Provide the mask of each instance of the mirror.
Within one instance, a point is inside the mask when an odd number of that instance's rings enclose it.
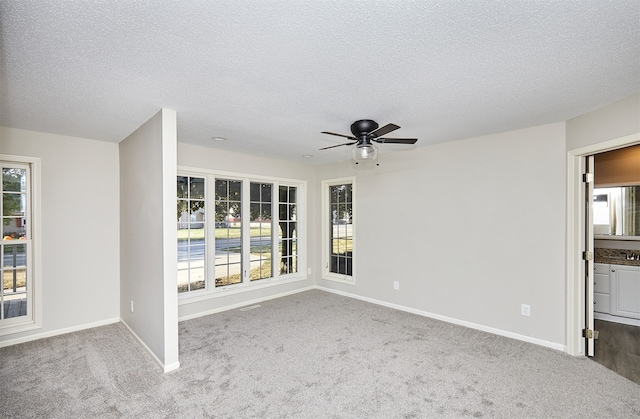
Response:
[[[620,187],[594,188],[593,216],[594,232],[596,236],[614,237],[619,238],[627,237],[631,238],[640,237],[640,186],[622,186]]]

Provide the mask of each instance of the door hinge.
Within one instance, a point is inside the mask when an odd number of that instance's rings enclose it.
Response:
[[[590,261],[594,259],[594,255],[593,252],[589,251],[584,251],[582,254],[582,259],[586,261]]]
[[[591,339],[595,339],[597,340],[599,335],[599,331],[597,331],[590,329],[583,329],[582,331],[582,335],[584,338]]]
[[[594,179],[594,175],[591,173],[584,173],[583,176],[583,182],[586,183],[592,183]]]

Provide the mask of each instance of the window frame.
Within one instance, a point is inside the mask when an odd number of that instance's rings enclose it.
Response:
[[[307,182],[303,180],[265,176],[198,168],[180,165],[176,176],[200,177],[205,178],[206,191],[205,196],[205,284],[203,289],[179,293],[178,297],[179,305],[191,303],[283,284],[307,279],[307,250],[306,241],[307,233],[306,216],[307,212],[306,205]],[[297,237],[298,267],[297,272],[281,275],[278,268],[273,267],[272,277],[251,281],[250,276],[250,222],[242,223],[242,229],[241,240],[242,244],[241,267],[242,281],[238,283],[215,287],[215,242],[210,241],[215,235],[215,186],[216,180],[238,180],[242,182],[242,188],[241,219],[246,220],[250,219],[250,183],[272,183],[272,225],[277,227],[278,215],[274,209],[279,205],[278,192],[279,186],[292,186],[297,188]],[[272,247],[272,253],[271,260],[279,259],[277,230],[272,227],[271,241]]]
[[[41,162],[40,158],[29,157],[0,154],[0,160],[8,166],[22,166],[28,169],[27,211],[25,215],[27,230],[27,238],[23,240],[11,240],[17,244],[26,244],[27,291],[28,307],[27,315],[4,320],[0,320],[0,336],[24,332],[42,327],[42,298],[41,294],[42,286],[40,257],[41,253],[40,200]]]
[[[321,183],[322,197],[322,207],[321,212],[322,224],[322,279],[329,280],[352,285],[356,285],[356,226],[357,222],[356,207],[356,180],[354,176],[340,178],[323,180]],[[330,222],[331,216],[330,187],[343,184],[351,184],[352,189],[351,194],[352,198],[352,222],[351,226],[352,230],[352,264],[351,275],[339,274],[330,271],[331,254],[329,250],[331,244],[330,230],[333,226]]]

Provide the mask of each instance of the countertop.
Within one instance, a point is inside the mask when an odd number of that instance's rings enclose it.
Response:
[[[640,260],[637,259],[631,260],[626,259],[626,254],[635,254],[636,256],[640,254],[640,251],[635,250],[619,249],[605,249],[596,248],[594,251],[594,262],[597,263],[611,264],[631,266],[636,266],[640,267]]]

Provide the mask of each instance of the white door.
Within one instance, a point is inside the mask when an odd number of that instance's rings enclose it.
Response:
[[[593,212],[593,195],[594,155],[585,157],[585,168],[585,212],[585,241],[584,245],[585,255],[584,259],[585,267],[585,332],[594,331],[594,263]],[[585,352],[587,356],[594,357],[594,338],[585,333]]]

